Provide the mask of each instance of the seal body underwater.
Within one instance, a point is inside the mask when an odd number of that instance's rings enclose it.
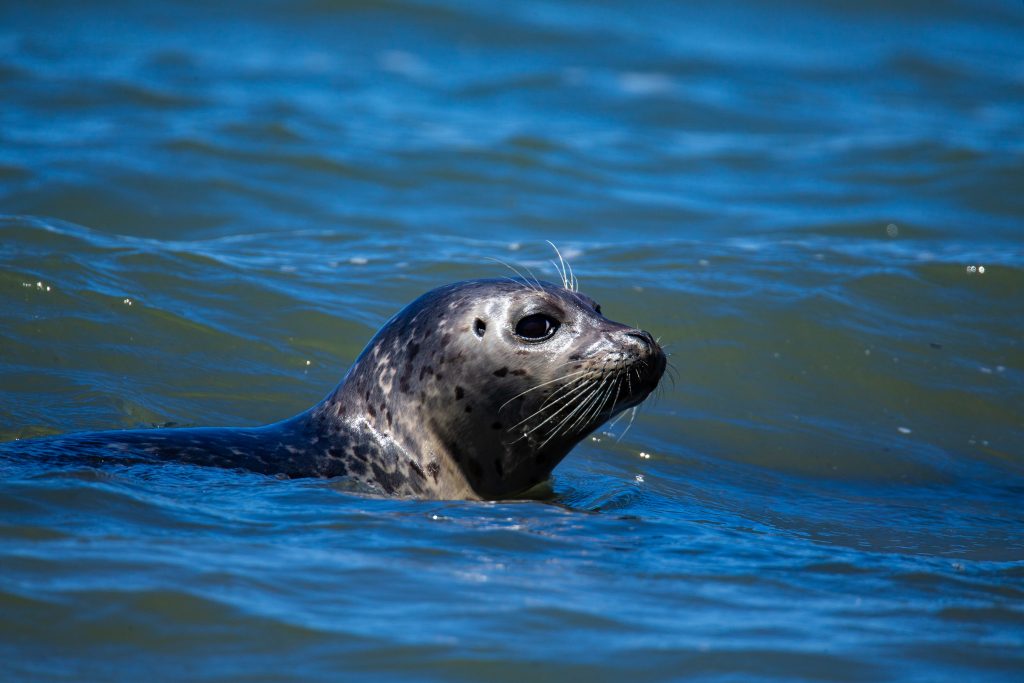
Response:
[[[348,477],[388,494],[443,499],[477,498],[494,499],[518,495],[542,482],[577,443],[612,416],[643,401],[656,386],[666,367],[665,355],[650,333],[608,320],[593,300],[568,286],[535,281],[484,279],[455,283],[429,291],[399,312],[377,332],[336,388],[320,403],[292,418],[259,428],[170,428],[90,432],[6,443],[2,448],[45,458],[87,458],[90,462],[171,461],[241,469],[285,477]]]

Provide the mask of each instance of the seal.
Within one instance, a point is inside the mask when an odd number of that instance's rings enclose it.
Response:
[[[169,428],[103,431],[12,442],[4,446],[51,457],[86,457],[92,462],[173,461],[246,470],[284,477],[347,477],[389,495],[439,499],[497,499],[515,496],[546,480],[556,466],[578,442],[615,414],[639,404],[654,390],[666,367],[666,356],[650,333],[608,320],[594,300],[578,292],[572,277],[560,285],[535,280],[505,278],[464,281],[437,288],[419,297],[384,324],[357,358],[337,387],[320,403],[292,418],[258,428]]]

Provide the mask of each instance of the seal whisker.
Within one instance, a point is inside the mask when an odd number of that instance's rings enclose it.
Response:
[[[608,427],[609,431],[613,429],[623,418],[625,416],[625,412],[621,412],[615,416],[609,424]]]
[[[522,279],[517,279],[513,277],[509,276],[502,276],[502,279],[518,285],[522,286],[524,283]],[[532,290],[532,285],[531,288]]]
[[[595,406],[599,404],[600,398],[607,390],[607,386],[604,386],[602,381],[602,385],[590,392],[587,397],[573,413],[566,416],[560,423],[549,438],[553,438],[558,433],[568,427],[570,432],[575,430],[577,425],[586,424],[588,420],[586,418],[592,411]],[[570,420],[573,420],[574,414],[576,418],[570,426]]]
[[[530,433],[538,429],[561,413],[569,409],[558,421],[552,428],[552,433],[545,442],[549,441],[552,436],[557,433],[560,427],[568,420],[572,418],[582,406],[588,403],[590,396],[596,392],[602,380],[589,380],[586,384],[582,386],[580,391],[576,392],[572,397],[566,400],[564,405],[554,412],[540,424],[530,431]]]
[[[589,380],[585,378],[580,378],[565,386],[560,388],[559,392],[566,390],[564,394],[558,396],[554,403],[550,403],[554,397],[550,397],[543,402],[540,407],[518,422],[510,427],[509,430],[515,429],[535,418],[541,416],[560,403],[571,402],[574,397],[585,390],[586,384]],[[561,409],[551,414],[552,416],[558,414]]]
[[[554,260],[548,260],[554,267],[556,271],[560,278],[563,288],[567,289],[567,285],[564,273],[559,266]]]
[[[538,290],[539,291],[543,291],[543,285],[539,279],[532,271],[529,267],[524,265],[523,267],[525,268],[529,276],[532,277],[535,284]]]
[[[519,439],[526,439],[531,435],[553,419],[558,415],[567,409],[571,409],[569,413],[570,416],[578,410],[580,404],[585,403],[592,392],[592,388],[596,380],[591,380],[581,388],[584,389],[569,397],[564,397],[565,404],[532,429],[524,433]],[[551,429],[548,437],[541,443],[541,449],[548,443],[557,431],[558,427],[568,418],[563,416]]]
[[[584,369],[541,383],[514,396],[500,406],[498,412],[505,408],[507,405],[518,398],[552,383],[564,381],[571,377],[588,372]]]
[[[622,383],[622,375],[621,373],[616,376],[615,393],[613,398],[611,392],[607,392],[606,396],[602,400],[601,404],[594,413],[593,417],[590,419],[596,419],[605,410],[605,406],[610,398],[612,401],[608,406],[614,413],[614,406],[618,399],[618,395],[621,389]]]
[[[628,432],[633,424],[638,410],[638,406],[634,406],[630,411],[630,419],[626,427],[620,435],[616,440],[616,444],[620,442]]]
[[[582,384],[576,389],[574,397],[567,396],[560,399],[568,402],[552,413],[542,422],[526,432],[524,435],[531,434],[548,422],[561,412],[567,407],[573,405],[573,399],[586,394],[587,387],[598,381],[596,380],[584,380],[590,384]],[[516,424],[512,428],[518,427],[544,411],[546,407],[542,406],[541,409],[532,414],[527,418]]]
[[[570,431],[583,430],[589,424],[595,420],[603,411],[608,399],[612,397],[614,388],[616,396],[621,383],[620,374],[616,371],[606,377],[607,383],[599,392],[595,391],[593,399],[590,403],[589,407],[584,411],[570,427]]]
[[[605,397],[610,394],[613,382],[615,382],[617,373],[613,373],[602,378],[601,385],[593,391],[589,399],[586,403],[586,407],[571,426],[569,431],[575,431],[578,425],[584,425],[594,418],[591,415],[595,416],[601,413],[601,406],[607,400]],[[568,416],[565,421],[566,424],[572,416]]]
[[[588,377],[584,376],[582,377],[577,377],[566,384],[558,388],[542,401],[541,405],[538,408],[532,415],[537,415],[557,405],[558,403],[579,392],[582,386],[588,381]]]
[[[571,266],[567,264],[559,250],[555,244],[549,240],[546,240],[555,252],[562,267],[555,266],[560,272],[563,287],[569,291],[576,292]],[[555,265],[553,260],[551,264]]]
[[[676,382],[678,378],[676,369],[672,363],[668,362],[666,365],[670,381],[671,381],[674,389],[676,385]]]
[[[577,412],[581,410],[585,413],[589,411],[589,406],[594,397],[598,394],[600,385],[604,380],[598,380],[598,385],[588,393],[581,395],[578,400],[574,409],[562,418],[542,444],[542,448],[554,438],[556,437],[569,422]]]
[[[588,378],[581,378],[574,381],[571,385],[567,385],[544,400],[540,408],[541,411],[545,411],[555,407],[558,404],[586,391]],[[562,389],[566,389],[563,394]]]
[[[614,412],[614,408],[617,403],[622,386],[622,379],[621,374],[617,382],[615,395],[611,403],[611,407]]]
[[[517,269],[510,264],[498,258],[489,256],[484,258],[486,258],[504,266],[516,274],[523,281],[519,284],[524,284],[534,292],[541,293],[542,289],[539,282],[534,275],[534,281],[536,281],[536,285],[526,277]]]
[[[586,393],[589,380],[582,378],[563,388],[571,388],[562,395],[561,395],[552,403],[553,397],[549,397],[538,409],[509,429],[514,429],[535,418],[542,415],[558,405],[566,403],[570,404],[580,395]],[[564,410],[564,405],[550,414],[549,419]],[[530,430],[529,433],[536,430]]]
[[[570,283],[571,285],[571,291],[578,292],[578,280],[577,280],[570,262],[566,261],[567,267],[568,265]]]
[[[611,406],[614,407],[621,389],[622,379],[621,371],[618,371],[611,377],[614,382],[614,397],[612,393],[612,383],[609,383],[609,387],[604,393],[600,402],[595,408],[591,416],[588,416],[588,421],[595,419],[601,414],[609,398],[612,398]]]

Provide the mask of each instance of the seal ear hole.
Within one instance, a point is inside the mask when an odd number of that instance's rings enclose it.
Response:
[[[473,329],[475,334],[480,338],[484,336],[486,329],[486,324],[482,319],[477,318],[474,323]]]
[[[598,304],[596,304],[594,309],[597,314],[600,315],[602,314],[602,310],[600,305]]]

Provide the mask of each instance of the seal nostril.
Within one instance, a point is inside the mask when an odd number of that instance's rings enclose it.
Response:
[[[474,332],[477,336],[481,338],[484,336],[486,329],[486,324],[482,319],[477,318],[474,323]]]
[[[637,329],[625,331],[626,336],[640,340],[646,348],[647,351],[651,351],[656,347],[656,343],[651,334],[643,330]]]

